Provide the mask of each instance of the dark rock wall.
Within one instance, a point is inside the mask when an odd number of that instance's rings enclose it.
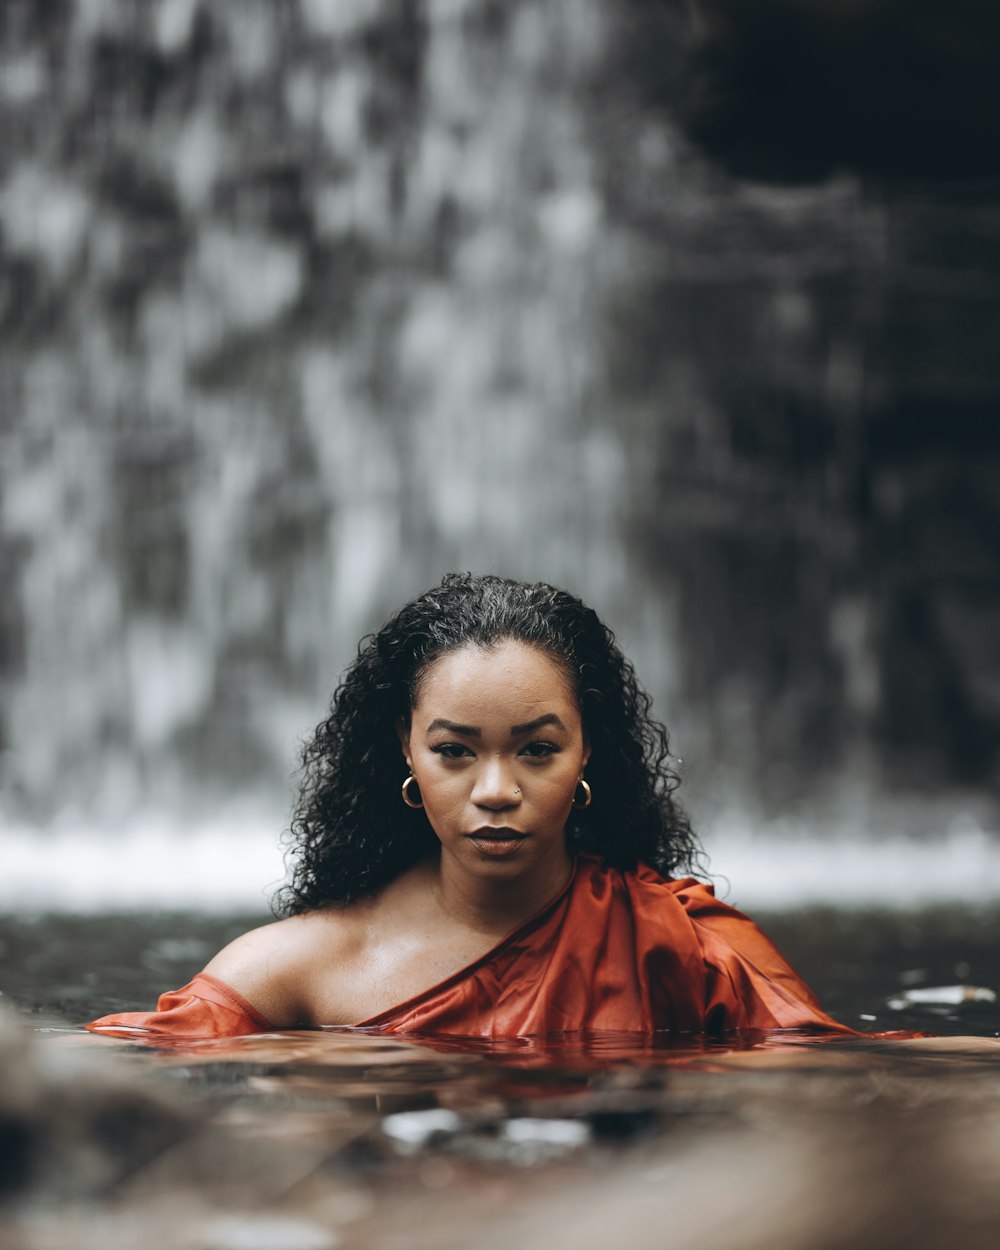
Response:
[[[622,146],[634,165],[615,174],[643,262],[643,284],[625,297],[620,373],[643,378],[632,362],[644,328],[657,401],[670,403],[670,374],[686,389],[658,430],[660,499],[654,561],[679,576],[687,660],[689,700],[744,709],[713,750],[739,741],[778,798],[801,760],[860,764],[859,752],[893,783],[996,782],[1000,718],[995,675],[1000,654],[1000,504],[1000,373],[995,346],[1000,268],[1000,80],[992,69],[1000,43],[1000,11],[978,0],[953,5],[874,0],[845,5],[819,0],[694,1],[634,0],[622,45],[639,116],[659,139],[648,144],[661,168],[643,178],[642,145]],[[686,146],[669,146],[677,126],[713,164],[691,169]],[[653,326],[673,345],[658,356],[648,346]],[[684,205],[670,185],[681,167],[691,201]]]
[[[36,811],[201,800],[208,788],[281,787],[294,742],[315,719],[359,635],[448,568],[486,568],[566,583],[590,598],[616,628],[709,793],[717,761],[775,805],[813,778],[861,768],[908,782],[995,782],[1000,711],[997,562],[1000,363],[993,345],[1000,260],[998,189],[987,167],[879,161],[839,137],[834,109],[814,144],[787,137],[754,93],[757,40],[704,6],[634,1],[617,9],[588,0],[158,0],[8,0],[0,16],[0,577],[0,768],[10,806]],[[997,125],[983,86],[980,128]]]

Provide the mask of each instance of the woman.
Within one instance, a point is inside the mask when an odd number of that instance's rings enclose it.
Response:
[[[611,633],[578,598],[552,587],[487,576],[454,575],[405,607],[362,646],[305,754],[305,782],[293,823],[294,869],[280,904],[286,918],[244,935],[227,947],[185,989],[161,996],[156,1013],[107,1016],[89,1028],[180,1036],[222,1036],[299,1027],[352,1025],[384,1031],[498,1037],[584,1030],[719,1032],[738,1028],[840,1030],[757,927],[695,880],[670,875],[691,868],[699,853],[688,822],[674,800],[667,739]]]

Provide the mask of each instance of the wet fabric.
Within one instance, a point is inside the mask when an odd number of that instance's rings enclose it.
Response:
[[[743,914],[716,899],[712,887],[692,879],[668,880],[642,864],[634,872],[607,868],[594,858],[581,857],[567,886],[543,911],[515,930],[478,960],[435,986],[357,1025],[390,1033],[426,1033],[493,1038],[588,1030],[722,1034],[730,1030],[805,1029],[853,1033],[823,1012],[815,998],[763,933]],[[269,1030],[272,1026],[230,987],[203,972],[182,989],[160,997],[156,1012],[109,1015],[87,1027],[100,1031],[141,1030],[163,1036],[228,1036]]]
[[[161,994],[155,1012],[130,1012],[108,1015],[87,1025],[89,1030],[126,1035],[136,1032],[178,1037],[232,1037],[272,1031],[272,1025],[231,987],[210,974],[202,972],[181,989]]]

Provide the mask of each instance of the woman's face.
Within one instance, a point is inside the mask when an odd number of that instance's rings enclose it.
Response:
[[[432,663],[423,675],[408,731],[401,732],[404,753],[420,788],[425,813],[452,864],[493,878],[569,871],[564,832],[577,785],[589,757],[577,700],[560,665],[541,650],[509,640],[489,650],[471,645],[449,653]]]

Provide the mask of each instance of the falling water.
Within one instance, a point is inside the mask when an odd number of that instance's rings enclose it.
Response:
[[[992,790],[997,765],[996,423],[986,420],[1000,388],[985,303],[995,295],[1000,257],[995,184],[921,179],[889,186],[844,167],[792,185],[742,179],[707,159],[648,80],[654,51],[676,67],[685,41],[632,5],[473,0],[280,4],[68,1],[41,8],[11,3],[2,30],[0,219],[5,347],[0,385],[0,572],[0,776],[6,841],[2,904],[46,894],[72,906],[175,897],[243,904],[282,872],[276,848],[298,742],[318,718],[360,635],[450,568],[488,569],[577,589],[616,629],[686,760],[687,792],[716,864],[748,902],[782,888],[758,866],[783,856],[786,882],[822,894],[838,856],[893,864],[922,837],[898,897],[998,879]]]

